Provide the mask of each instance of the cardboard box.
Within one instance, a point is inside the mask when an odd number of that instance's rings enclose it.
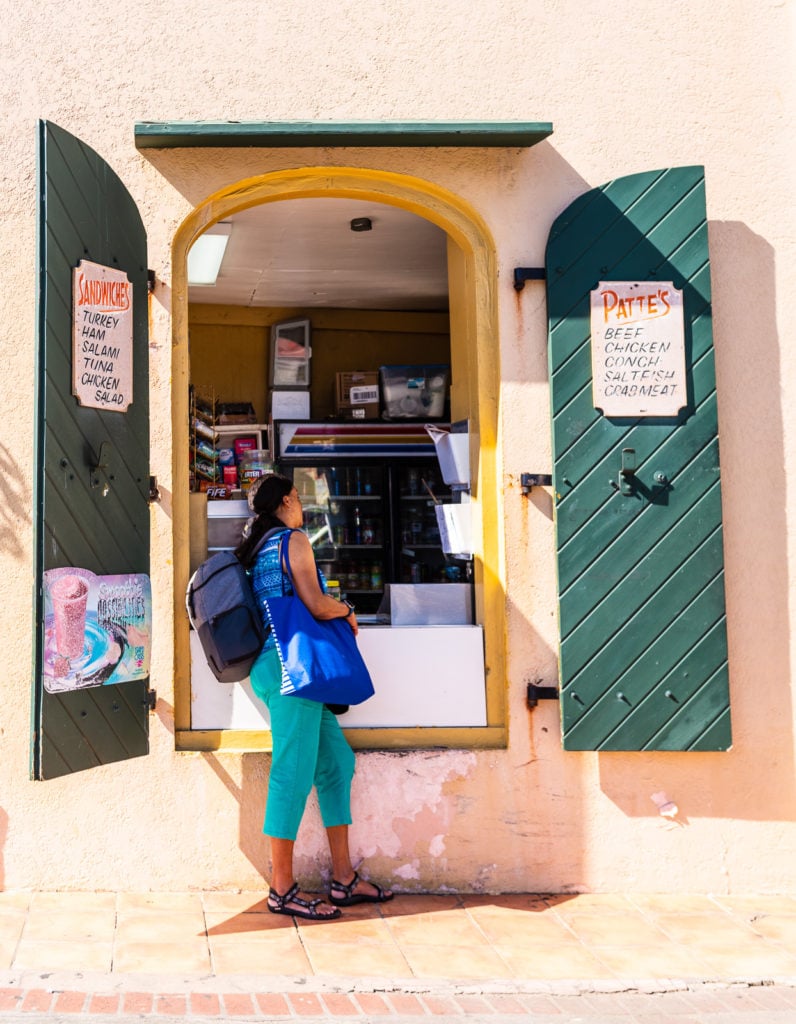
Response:
[[[336,374],[336,385],[335,406],[338,416],[352,420],[374,420],[379,418],[379,371],[361,371],[341,372]]]

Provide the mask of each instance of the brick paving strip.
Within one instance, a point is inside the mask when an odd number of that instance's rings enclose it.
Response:
[[[123,982],[96,979],[96,989],[86,978],[72,977],[70,988],[55,976],[40,975],[35,979],[20,979],[20,984],[0,983],[0,1020],[42,1021],[48,1024],[129,1023],[150,1019],[162,1024],[177,1022],[266,1022],[300,1020],[305,1024],[345,1020],[407,1022],[430,1017],[440,1024],[471,1018],[491,1024],[565,1024],[573,1019],[598,1024],[771,1024],[792,1024],[796,1019],[796,984],[626,985],[609,990],[574,982],[521,987],[492,983],[421,985],[378,983],[365,987],[359,978],[348,984],[339,978],[324,985],[314,978],[312,991],[298,979],[286,979],[281,991],[266,990],[262,979],[245,976],[209,979],[186,979],[173,985],[180,990],[160,991],[165,979],[131,977]]]

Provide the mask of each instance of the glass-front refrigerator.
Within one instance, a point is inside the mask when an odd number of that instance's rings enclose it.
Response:
[[[388,583],[443,584],[469,582],[470,564],[443,554],[434,505],[450,501],[450,490],[442,481],[433,443],[422,424],[321,424],[282,422],[275,424],[275,458],[281,471],[292,477],[303,502],[306,531],[314,549],[317,562],[327,579],[338,580],[341,591],[356,607],[360,620],[376,619]]]

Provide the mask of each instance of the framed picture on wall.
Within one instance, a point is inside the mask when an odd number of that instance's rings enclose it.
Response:
[[[270,386],[274,389],[295,389],[308,388],[310,383],[310,363],[311,357],[310,334],[310,322],[309,319],[283,322],[272,325],[271,334]]]

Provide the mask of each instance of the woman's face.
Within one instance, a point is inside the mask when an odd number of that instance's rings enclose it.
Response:
[[[303,525],[304,517],[301,499],[295,487],[293,487],[289,494],[283,499],[283,506],[285,514],[281,517],[286,524],[295,528],[299,528]]]

